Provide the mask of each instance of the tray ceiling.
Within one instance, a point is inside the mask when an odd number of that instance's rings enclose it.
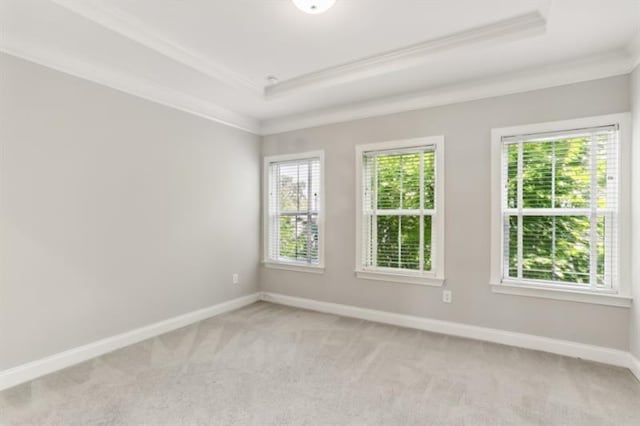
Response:
[[[637,62],[640,4],[637,0],[454,0],[338,0],[333,8],[321,15],[302,14],[289,0],[0,0],[1,50],[124,91],[256,133],[271,133],[307,126],[489,96],[627,73]],[[266,76],[276,76],[279,82],[271,86]]]

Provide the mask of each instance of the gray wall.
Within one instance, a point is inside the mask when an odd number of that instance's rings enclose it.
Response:
[[[640,67],[636,67],[631,76],[632,116],[633,133],[632,156],[632,272],[634,303],[631,310],[630,327],[630,346],[632,354],[640,360]]]
[[[491,128],[629,111],[630,107],[628,75],[596,81],[501,97],[324,126],[264,137],[263,154],[268,155],[324,149],[326,158],[326,273],[320,275],[261,268],[261,286],[263,290],[319,300],[497,328],[627,350],[629,346],[629,309],[572,302],[493,294],[489,288],[490,248],[490,133]],[[441,289],[358,279],[354,276],[355,230],[354,146],[358,144],[430,135],[444,135],[446,150],[445,168],[446,204],[446,286],[453,291],[453,304],[441,303]]]
[[[332,125],[264,137],[263,155],[321,149],[326,151],[327,217],[326,240],[326,272],[322,275],[262,269],[258,281],[260,146],[257,137],[8,56],[0,53],[0,348],[0,370],[256,291],[259,280],[263,290],[298,296],[528,333],[623,349],[630,347],[640,357],[640,310],[629,311],[621,308],[492,294],[489,287],[489,141],[491,128],[630,110],[630,86],[634,95],[634,125],[640,129],[640,71],[634,71],[632,87],[624,76],[545,90]],[[440,289],[356,279],[354,275],[354,148],[355,144],[439,134],[446,136],[446,286],[453,291],[453,305],[442,304]],[[634,248],[640,254],[640,173],[635,173]],[[640,270],[635,266],[635,296],[640,297]],[[240,273],[240,286],[230,283],[233,272]],[[634,149],[634,164],[640,164],[640,149]],[[635,132],[635,145],[639,144],[640,132]]]
[[[258,282],[260,138],[5,55],[0,55],[0,220],[0,370],[256,291]],[[232,285],[231,274],[238,271],[241,285]]]

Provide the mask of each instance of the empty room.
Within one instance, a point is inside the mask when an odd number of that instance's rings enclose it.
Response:
[[[0,0],[0,425],[640,425],[640,0]]]

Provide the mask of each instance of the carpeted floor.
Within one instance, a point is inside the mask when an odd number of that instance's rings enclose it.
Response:
[[[328,315],[260,302],[242,309],[154,338],[0,393],[0,423],[9,425],[166,424],[238,424],[269,425],[294,424],[323,425],[327,424],[398,425],[429,424],[466,425],[549,424],[568,425],[640,425],[640,384],[628,370],[544,353]]]

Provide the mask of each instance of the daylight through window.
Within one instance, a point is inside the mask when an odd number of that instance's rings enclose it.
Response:
[[[422,271],[433,271],[434,217],[436,212],[435,197],[435,145],[404,149],[363,152],[363,233],[363,266],[368,269],[384,269]]]
[[[509,137],[502,137],[502,189],[503,257],[503,276],[508,279],[541,284],[571,285],[583,288],[611,288],[616,280],[617,260],[618,182],[618,126],[606,126],[587,129]]]
[[[301,264],[320,265],[320,244],[319,223],[321,204],[321,192],[320,183],[321,161],[319,157],[268,162],[268,185],[267,252],[268,261],[296,263]]]

